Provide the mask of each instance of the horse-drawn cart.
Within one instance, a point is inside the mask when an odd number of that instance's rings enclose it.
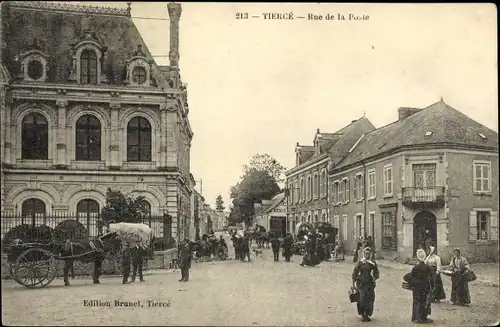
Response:
[[[68,239],[64,242],[59,241],[54,238],[50,241],[43,243],[37,242],[25,243],[19,238],[6,246],[7,258],[10,274],[14,281],[28,288],[43,288],[50,284],[57,276],[56,261],[65,261],[65,284],[69,285],[67,278],[69,267],[72,267],[74,261],[89,262],[94,262],[94,283],[98,280],[102,263],[106,257],[113,256],[117,257],[120,247],[120,243],[127,242],[132,246],[138,245],[144,249],[150,248],[153,240],[151,229],[146,224],[119,223],[110,225],[109,232],[104,235],[91,240],[82,240],[78,242],[73,242]]]

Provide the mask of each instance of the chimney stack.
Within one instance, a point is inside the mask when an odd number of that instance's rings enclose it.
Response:
[[[400,121],[424,109],[412,108],[404,107],[400,107],[398,110],[398,121]]]
[[[179,22],[182,11],[181,4],[179,3],[168,3],[167,6],[170,19],[170,50],[169,54],[170,66],[178,68],[179,54]]]

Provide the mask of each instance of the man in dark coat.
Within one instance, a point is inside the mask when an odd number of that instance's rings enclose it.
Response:
[[[247,256],[248,258],[249,263],[251,261],[250,254],[250,241],[248,233],[245,233],[242,240],[241,249],[241,261],[244,261]]]
[[[191,247],[190,243],[188,239],[185,239],[183,243],[182,244],[180,254],[180,261],[181,277],[180,282],[187,282],[189,279],[189,270],[191,267],[191,262],[192,256],[191,251]]]
[[[129,284],[128,278],[130,274],[131,256],[130,242],[126,242],[123,247],[122,251],[121,262],[123,275],[123,279],[122,283],[125,284]]]
[[[237,236],[236,233],[234,233],[231,239],[233,244],[235,255],[235,260],[241,259],[240,258],[240,240]]]
[[[140,282],[144,282],[143,273],[143,267],[145,252],[145,250],[138,245],[134,246],[131,250],[132,264],[133,269],[132,270],[132,277],[131,282],[135,282],[137,271],[138,273]]]
[[[292,234],[287,234],[283,241],[283,255],[285,258],[286,262],[290,262],[290,259],[292,255],[293,239],[291,235]]]
[[[273,254],[274,258],[274,262],[278,262],[279,260],[280,241],[279,238],[274,235],[272,235],[271,244]]]

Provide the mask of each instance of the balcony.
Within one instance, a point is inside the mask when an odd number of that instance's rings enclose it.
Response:
[[[436,186],[434,187],[406,187],[402,189],[402,199],[403,205],[409,207],[432,206],[443,206],[445,201],[445,187],[441,186]]]

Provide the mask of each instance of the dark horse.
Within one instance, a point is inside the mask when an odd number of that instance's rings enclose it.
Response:
[[[106,235],[82,242],[73,242],[68,239],[61,247],[60,251],[60,256],[64,263],[63,274],[64,272],[64,286],[70,286],[68,276],[71,269],[73,277],[74,276],[73,269],[73,262],[76,260],[84,263],[93,262],[94,264],[93,281],[94,284],[100,284],[99,279],[101,272],[102,264],[107,254],[119,250],[121,246],[121,241],[116,233],[108,233]]]

